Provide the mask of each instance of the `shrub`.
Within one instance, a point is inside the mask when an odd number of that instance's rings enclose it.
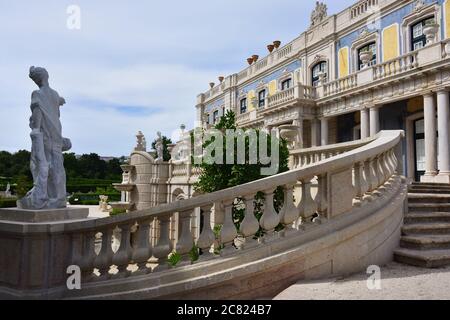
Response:
[[[17,206],[16,203],[17,199],[15,198],[4,198],[0,199],[0,208],[12,208]]]
[[[111,213],[110,211],[110,216],[114,216],[126,213],[126,210],[122,209],[119,209],[115,208],[116,209],[112,209]]]

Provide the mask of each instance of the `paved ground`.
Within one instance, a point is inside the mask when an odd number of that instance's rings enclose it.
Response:
[[[423,299],[444,300],[450,299],[450,266],[442,269],[423,269],[396,263],[392,263],[381,268],[381,290],[369,290],[367,287],[367,280],[370,275],[362,273],[339,279],[326,280],[304,283],[301,282],[287,289],[274,298],[276,300],[419,300]]]
[[[99,206],[93,206],[75,205],[70,205],[67,207],[80,208],[89,208],[89,217],[92,218],[97,218],[108,217],[109,215],[109,213],[105,213],[100,211],[99,208]]]

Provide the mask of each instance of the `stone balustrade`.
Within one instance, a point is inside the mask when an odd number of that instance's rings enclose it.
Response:
[[[222,259],[231,255],[245,254],[248,249],[265,245],[272,241],[302,232],[312,226],[323,225],[365,203],[370,207],[370,203],[400,183],[396,174],[398,163],[395,151],[402,137],[402,131],[382,131],[375,139],[345,148],[335,146],[335,150],[353,150],[334,156],[332,151],[329,158],[288,172],[225,190],[123,215],[100,219],[62,223],[63,229],[55,225],[48,229],[35,226],[22,230],[17,226],[0,223],[1,236],[15,234],[30,234],[26,241],[36,237],[46,246],[56,246],[50,251],[42,251],[43,256],[34,255],[29,259],[21,260],[21,255],[29,255],[25,251],[15,255],[18,262],[10,261],[17,269],[8,271],[9,277],[0,279],[0,284],[27,290],[32,287],[49,288],[60,285],[68,265],[80,266],[84,286],[114,279],[124,279],[132,277],[158,273],[171,269],[176,270],[192,263],[197,264],[210,259]],[[192,216],[199,207],[203,222],[199,237],[195,239],[191,231]],[[31,266],[36,270],[31,284],[24,280],[19,286],[15,281],[13,274],[27,272]],[[284,194],[284,203],[278,213],[274,206],[274,192],[280,186]],[[255,196],[261,192],[265,196],[260,219],[255,216]],[[233,208],[236,204],[245,209],[245,219],[238,225],[233,217]],[[176,241],[172,241],[170,225],[174,215],[178,215],[178,223],[175,227]],[[169,262],[175,251],[181,261],[175,266],[170,266]],[[311,192],[311,180],[318,181],[316,197]],[[192,250],[196,250],[200,257],[197,261],[191,262]],[[293,193],[300,194],[295,203]],[[15,246],[6,246],[4,250],[10,250]],[[35,245],[36,252],[40,252],[39,245]],[[22,262],[31,264],[18,267]],[[4,238],[0,243],[9,243]],[[46,237],[40,236],[43,231]]]
[[[292,168],[298,168],[313,164],[320,161],[327,159],[331,157],[336,156],[355,149],[363,146],[373,141],[373,138],[369,138],[360,140],[329,145],[324,146],[301,149],[293,150],[290,151],[290,156],[292,159]]]
[[[418,58],[417,60],[418,52],[414,51],[396,58],[376,65],[372,67],[373,73],[373,80],[377,80],[386,78],[392,76],[397,75],[418,67]]]
[[[314,87],[306,86],[299,83],[288,89],[278,92],[273,95],[268,97],[268,105],[267,110],[272,109],[294,103],[301,100],[310,100],[314,99],[315,95],[316,95]]]
[[[358,83],[357,82],[357,74],[353,74],[348,76],[325,84],[324,87],[324,95],[326,96],[335,94],[347,91],[357,87]]]

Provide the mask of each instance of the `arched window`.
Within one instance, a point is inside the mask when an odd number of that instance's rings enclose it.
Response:
[[[265,99],[266,95],[266,91],[265,89],[260,91],[259,90],[258,97],[258,107],[260,108],[264,108],[265,106]]]
[[[358,53],[357,51],[358,57],[358,70],[360,70],[365,66],[361,60],[360,55],[361,53],[366,52],[372,52],[372,59],[369,63],[369,66],[372,66],[376,64],[377,60],[377,52],[376,43],[374,42],[372,42],[358,49]]]
[[[432,17],[427,18],[422,20],[421,21],[416,23],[411,26],[411,50],[414,51],[422,48],[425,47],[426,43],[426,37],[423,31],[426,25],[431,24],[429,23],[434,23],[435,19],[433,15]]]
[[[313,86],[317,86],[319,83],[320,78],[319,75],[324,72],[325,78],[327,78],[327,62],[323,61],[318,63],[312,68],[312,84]]]
[[[247,98],[244,98],[240,100],[240,113],[242,114],[247,112]]]

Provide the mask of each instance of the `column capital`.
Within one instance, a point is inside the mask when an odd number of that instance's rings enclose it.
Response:
[[[423,97],[433,97],[434,95],[434,91],[430,90],[429,91],[425,91],[423,94]]]

